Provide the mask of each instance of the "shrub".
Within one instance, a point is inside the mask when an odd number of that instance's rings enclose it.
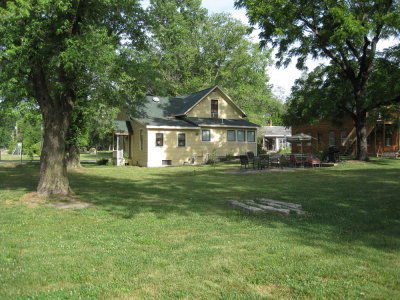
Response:
[[[263,145],[261,140],[259,138],[257,141],[257,153],[260,154],[264,154],[267,152],[263,149]]]
[[[214,148],[213,151],[211,155],[209,156],[207,162],[206,160],[206,164],[208,164],[215,165],[217,162],[218,158],[216,152],[216,151]]]
[[[97,160],[96,164],[97,163],[99,165],[108,165],[109,161],[108,159],[104,158]]]
[[[232,153],[228,153],[227,155],[226,153],[226,157],[225,160],[228,161],[228,162],[233,160],[233,154]]]

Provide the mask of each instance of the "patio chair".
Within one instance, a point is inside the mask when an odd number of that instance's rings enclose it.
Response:
[[[284,167],[288,167],[289,164],[288,159],[286,155],[282,154],[279,158],[279,165],[282,170]]]
[[[245,155],[240,155],[240,161],[241,167],[240,167],[241,169],[243,165],[246,169],[249,164],[249,161],[247,156]]]
[[[262,153],[259,157],[259,161],[258,168],[260,169],[269,168],[269,155],[263,154]]]
[[[298,159],[296,155],[292,154],[290,156],[289,154],[288,164],[291,165],[293,166],[291,167],[297,167],[297,166],[302,164],[302,161]]]
[[[254,160],[255,156],[254,153],[251,151],[247,152],[246,154],[248,158],[249,164],[252,164],[254,169],[255,165],[255,158]]]
[[[308,164],[312,167],[316,166],[320,167],[321,163],[322,162],[318,159],[313,157],[311,153],[307,154],[306,164]]]

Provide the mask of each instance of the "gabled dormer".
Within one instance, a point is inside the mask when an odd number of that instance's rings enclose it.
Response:
[[[227,94],[223,92],[221,88],[216,86],[187,96],[182,96],[182,100],[178,98],[174,101],[178,102],[185,103],[184,109],[180,111],[179,116],[184,116],[194,118],[230,119],[241,119],[247,116],[232,100]]]

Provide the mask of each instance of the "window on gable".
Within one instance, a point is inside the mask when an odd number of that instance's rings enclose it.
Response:
[[[178,147],[185,147],[186,145],[186,134],[184,133],[178,133]]]
[[[210,130],[202,130],[202,141],[209,141],[211,140],[210,136],[211,138],[210,134]]]
[[[163,133],[156,133],[156,146],[163,146]]]
[[[211,100],[211,118],[218,118],[218,100]]]
[[[235,142],[236,141],[236,137],[235,130],[227,130],[227,141]]]

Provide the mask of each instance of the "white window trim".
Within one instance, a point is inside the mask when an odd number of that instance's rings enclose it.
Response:
[[[177,148],[185,148],[187,144],[187,136],[186,132],[178,132],[177,135]],[[179,146],[179,134],[184,134],[185,140],[185,146]]]

